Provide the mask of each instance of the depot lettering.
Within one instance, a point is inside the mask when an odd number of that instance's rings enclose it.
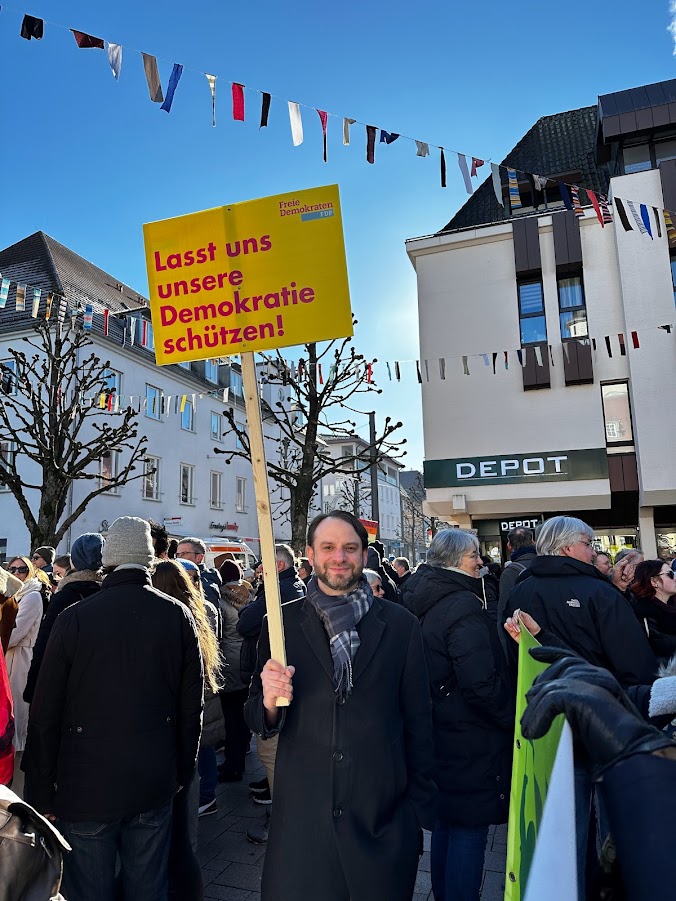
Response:
[[[564,475],[566,471],[565,465],[569,459],[567,454],[542,456],[489,459],[472,462],[468,461],[456,462],[456,477],[458,481],[504,478],[525,478],[542,476],[548,474],[559,474]]]

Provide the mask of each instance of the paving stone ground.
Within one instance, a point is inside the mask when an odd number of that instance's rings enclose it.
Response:
[[[246,829],[264,819],[265,807],[250,800],[247,782],[264,777],[265,772],[253,752],[247,756],[247,772],[241,783],[219,785],[217,793],[218,813],[200,819],[198,855],[204,876],[206,898],[224,901],[260,901],[260,887],[265,847],[252,844],[246,838]],[[481,901],[503,901],[506,848],[506,827],[491,828],[487,844],[481,897]],[[420,862],[413,901],[433,901],[430,874],[429,834],[425,834],[425,851]],[[321,899],[299,899],[299,901],[321,901]],[[385,898],[374,898],[373,901],[389,901]]]

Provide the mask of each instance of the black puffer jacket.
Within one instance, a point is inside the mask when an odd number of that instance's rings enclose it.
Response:
[[[662,662],[667,662],[676,652],[676,609],[669,606],[655,597],[642,599],[632,597],[632,603],[635,614],[646,633],[652,650],[656,657]]]
[[[623,686],[652,683],[656,675],[658,664],[651,650],[645,633],[624,596],[609,580],[593,566],[565,556],[538,556],[532,562],[529,569],[520,576],[508,599],[506,616],[511,616],[517,607],[532,616],[541,627],[554,633],[570,648],[593,664],[610,670]],[[513,654],[516,644],[511,642]]]
[[[507,820],[515,710],[510,678],[495,626],[486,609],[481,579],[423,563],[408,580],[404,590],[405,604],[421,620],[432,697],[436,766],[434,778],[440,790],[439,818],[444,822],[471,827],[502,823]]]

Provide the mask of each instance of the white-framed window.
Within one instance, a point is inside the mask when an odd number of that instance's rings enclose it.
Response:
[[[119,395],[121,391],[121,372],[115,370],[111,368],[105,368],[103,371],[103,378],[102,380],[104,392],[110,392]]]
[[[181,429],[193,432],[195,431],[194,424],[194,406],[192,400],[186,399],[184,407],[181,413]]]
[[[145,398],[145,417],[157,420],[161,420],[161,393],[160,389],[150,384],[146,383]]]
[[[236,371],[231,368],[230,373],[230,386],[229,384],[230,391],[234,393],[238,398],[243,398],[243,384],[242,375],[240,372]]]
[[[194,506],[195,501],[194,492],[194,473],[195,467],[190,464],[180,463],[180,503]]]
[[[187,370],[191,370],[191,361],[182,361],[178,363],[178,366]]]
[[[214,509],[222,509],[223,505],[222,500],[222,473],[218,471],[211,471],[210,476],[210,507]]]
[[[246,513],[246,479],[241,477],[236,477],[236,511],[242,513]]]
[[[237,449],[243,449],[243,444],[237,432],[235,432],[235,441]],[[236,421],[237,428],[243,432],[246,432],[246,424],[242,422]]]
[[[13,396],[17,394],[16,363],[15,359],[5,359],[0,361],[0,387],[3,394]]]
[[[0,472],[1,474],[4,464],[13,465],[16,454],[16,446],[15,442],[7,440],[2,440],[0,443]],[[0,491],[7,491],[8,489],[1,475],[0,476]]]
[[[160,500],[160,484],[161,462],[160,457],[146,456],[144,463],[144,473],[142,481],[142,495],[144,499],[158,501]]]
[[[222,415],[215,411],[211,411],[210,423],[210,434],[211,438],[218,441],[222,441],[222,421],[221,423]]]
[[[336,491],[336,484],[323,484],[323,492],[324,496],[334,496]]]
[[[211,359],[205,361],[205,379],[210,382],[214,384],[218,384],[218,364],[216,360]]]
[[[99,477],[101,486],[109,485],[119,474],[120,452],[113,449],[100,459],[100,466]],[[119,487],[115,487],[107,488],[106,491],[111,494],[120,495]]]

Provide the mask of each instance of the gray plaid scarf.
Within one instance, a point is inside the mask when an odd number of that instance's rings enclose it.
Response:
[[[352,664],[361,641],[355,627],[369,610],[373,602],[373,594],[366,578],[362,577],[356,588],[347,594],[338,596],[329,596],[322,593],[317,584],[316,577],[312,576],[307,587],[307,599],[315,609],[327,632],[334,668],[334,683],[336,695],[345,700],[352,692]]]

